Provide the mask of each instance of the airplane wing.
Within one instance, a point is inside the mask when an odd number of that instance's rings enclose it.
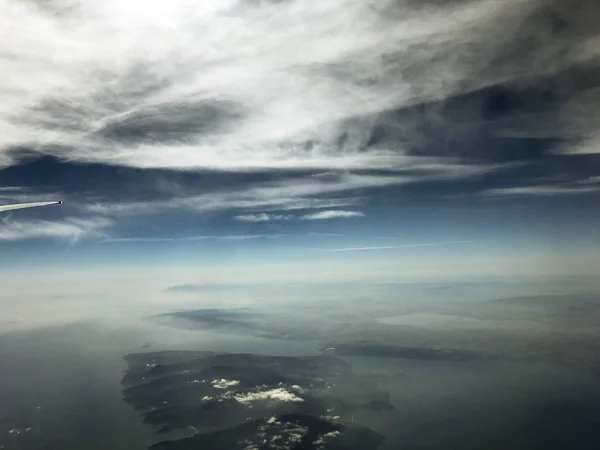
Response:
[[[19,209],[38,207],[58,204],[62,204],[62,201],[55,201],[51,202],[40,202],[24,203],[8,205],[0,205],[0,212],[9,211]]]

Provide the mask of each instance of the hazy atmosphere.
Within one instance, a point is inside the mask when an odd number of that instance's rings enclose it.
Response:
[[[595,449],[600,447],[600,212],[600,82],[600,7],[592,0],[331,0],[323,2],[304,0],[0,0],[0,449],[266,450],[481,449]]]

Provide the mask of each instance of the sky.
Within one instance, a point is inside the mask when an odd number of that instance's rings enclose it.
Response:
[[[3,213],[0,224],[0,266],[7,277],[25,277],[33,270],[48,275],[144,269],[162,275],[198,268],[190,280],[233,282],[391,280],[403,277],[547,274],[590,275],[599,273],[600,136],[595,118],[599,112],[600,11],[593,0],[400,0],[314,2],[306,0],[121,1],[117,0],[0,0],[0,203],[64,200],[62,205]]]

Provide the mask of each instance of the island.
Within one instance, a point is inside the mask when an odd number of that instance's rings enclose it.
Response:
[[[354,423],[354,413],[359,410],[388,410],[394,408],[385,389],[385,378],[354,373],[350,365],[333,355],[299,357],[184,351],[168,351],[133,354],[124,357],[129,367],[122,380],[123,400],[138,410],[144,422],[155,427],[158,434],[186,431],[187,436],[160,441],[152,446],[152,450],[184,450],[194,448],[244,450],[289,449],[341,450],[378,449],[383,443],[385,437],[371,429]]]

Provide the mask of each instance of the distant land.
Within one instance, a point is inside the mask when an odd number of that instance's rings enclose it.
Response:
[[[468,361],[488,359],[483,355],[477,352],[457,349],[443,349],[419,347],[410,347],[362,344],[341,344],[331,350],[334,354],[342,356],[351,356],[358,355],[362,356],[398,358],[428,360],[459,361]]]

